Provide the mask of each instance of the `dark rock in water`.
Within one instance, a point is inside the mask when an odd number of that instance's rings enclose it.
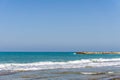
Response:
[[[11,75],[16,73],[18,72],[14,72],[7,71],[3,72],[0,72],[0,76],[9,75]]]
[[[85,66],[85,68],[94,68],[91,66]]]
[[[111,80],[120,80],[120,78],[111,78],[113,79],[108,79]]]
[[[88,79],[91,80],[99,80],[97,79]]]
[[[76,74],[89,75],[103,75],[107,73],[104,72],[60,72],[56,73],[53,74]]]
[[[81,74],[88,75],[103,75],[107,73],[103,72],[81,72]]]
[[[117,77],[106,78],[101,80],[120,80],[120,76],[115,76]]]

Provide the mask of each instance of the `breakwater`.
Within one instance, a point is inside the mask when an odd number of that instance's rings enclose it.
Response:
[[[76,52],[76,54],[120,54],[120,52]]]

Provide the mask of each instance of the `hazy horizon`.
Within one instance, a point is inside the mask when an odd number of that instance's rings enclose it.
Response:
[[[119,39],[120,31],[120,1],[118,0],[0,0],[0,48],[0,52],[7,52],[9,51],[14,52],[24,52],[22,51],[31,52],[29,51],[36,52],[59,52],[90,51],[120,51],[120,37]]]

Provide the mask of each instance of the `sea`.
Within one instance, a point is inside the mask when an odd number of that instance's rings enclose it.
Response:
[[[77,54],[74,52],[0,52],[0,80],[91,80],[95,78],[97,80],[109,80],[109,78],[114,77],[120,77],[120,54]],[[114,76],[111,76],[111,74],[114,74]]]

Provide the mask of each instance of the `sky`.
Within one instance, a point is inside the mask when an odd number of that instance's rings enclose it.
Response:
[[[103,51],[120,51],[120,0],[0,0],[0,51],[53,51]]]

